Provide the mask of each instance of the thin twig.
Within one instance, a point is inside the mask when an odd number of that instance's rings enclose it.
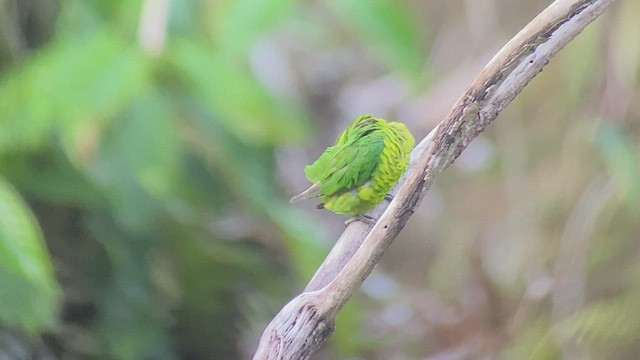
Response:
[[[332,332],[335,317],[346,302],[373,269],[386,249],[402,228],[436,177],[459,156],[473,138],[482,132],[506,105],[537,75],[553,56],[605,10],[615,0],[556,0],[504,46],[474,80],[446,117],[412,152],[412,162],[406,174],[397,187],[394,199],[385,211],[383,204],[368,215],[380,218],[373,228],[362,222],[354,222],[344,232],[303,293],[297,296],[281,310],[267,327],[260,341],[254,359],[307,359],[314,353]]]

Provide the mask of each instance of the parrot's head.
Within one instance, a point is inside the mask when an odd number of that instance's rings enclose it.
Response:
[[[392,130],[398,137],[400,140],[400,145],[403,153],[409,154],[413,148],[415,140],[405,124],[397,122],[389,122],[388,124]]]

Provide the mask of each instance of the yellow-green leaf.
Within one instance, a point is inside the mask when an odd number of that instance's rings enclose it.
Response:
[[[53,323],[56,316],[59,297],[59,288],[53,274],[52,268],[42,234],[36,220],[25,203],[16,191],[4,178],[0,177],[0,295],[0,323],[11,326],[20,326],[29,332],[36,332],[45,328]]]

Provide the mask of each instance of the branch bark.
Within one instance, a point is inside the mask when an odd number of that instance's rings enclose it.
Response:
[[[342,307],[373,269],[386,249],[403,227],[436,177],[458,157],[472,139],[476,137],[496,118],[498,114],[542,69],[555,54],[603,12],[615,0],[556,0],[533,20],[502,48],[472,82],[445,118],[412,152],[412,161],[405,175],[396,187],[394,198],[385,210],[386,203],[373,210],[369,215],[379,219],[373,227],[362,222],[354,222],[345,231],[303,292],[286,305],[266,327],[253,359],[308,359],[332,333],[335,318]]]

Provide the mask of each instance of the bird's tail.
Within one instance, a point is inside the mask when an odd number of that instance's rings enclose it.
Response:
[[[320,184],[320,182],[314,183],[311,187],[299,194],[294,196],[290,199],[290,203],[299,202],[297,201],[313,198],[319,196]]]

